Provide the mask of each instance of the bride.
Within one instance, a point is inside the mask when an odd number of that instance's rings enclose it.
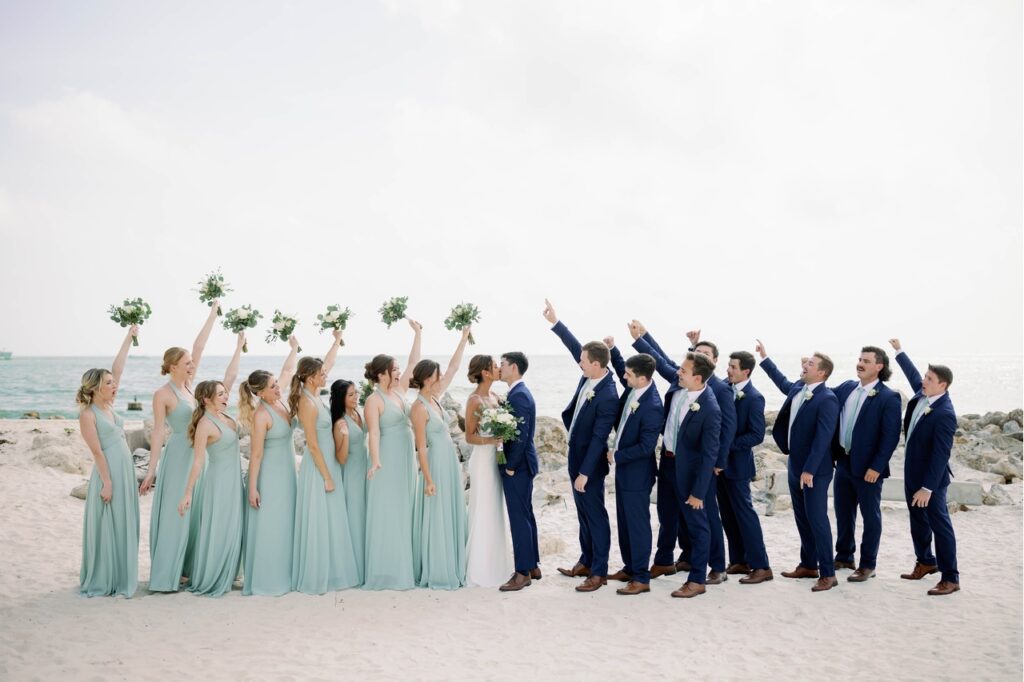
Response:
[[[490,390],[499,373],[498,365],[490,355],[475,355],[469,363],[468,379],[478,387],[468,398],[466,406],[466,441],[474,446],[468,467],[470,479],[469,512],[469,531],[466,581],[469,586],[494,587],[502,585],[513,570],[506,521],[503,491],[496,458],[496,449],[499,439],[479,433],[479,413],[482,409],[497,406],[497,398]]]

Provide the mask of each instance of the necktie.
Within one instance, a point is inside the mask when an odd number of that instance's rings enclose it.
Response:
[[[919,420],[923,414],[929,403],[928,397],[922,396],[915,407],[908,430],[906,438],[908,442]]]
[[[857,396],[856,402],[851,414],[846,414],[846,427],[844,430],[842,444],[845,450],[849,452],[852,445],[853,430],[865,392],[863,386],[856,388]]]
[[[587,400],[587,393],[589,392],[591,385],[591,381],[588,379],[581,388],[577,396],[577,400],[573,418],[570,424],[569,433],[571,435],[580,412]]]
[[[627,397],[621,418],[617,430],[615,444],[617,449],[624,427],[631,412],[631,406],[634,398],[635,390],[631,389]]]
[[[675,453],[677,435],[680,421],[679,416],[683,406],[687,401],[688,392],[687,389],[681,389],[678,393],[679,398],[674,398],[673,406],[666,425],[665,436],[666,449],[671,452]]]

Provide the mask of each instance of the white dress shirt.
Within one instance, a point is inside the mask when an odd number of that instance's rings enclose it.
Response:
[[[613,451],[617,451],[619,446],[619,442],[626,423],[632,415],[631,405],[635,402],[638,402],[643,394],[653,385],[649,382],[648,385],[639,389],[631,389],[632,395],[628,400],[624,408],[625,415],[625,420],[619,420],[623,428],[618,429],[616,436],[615,443]]]

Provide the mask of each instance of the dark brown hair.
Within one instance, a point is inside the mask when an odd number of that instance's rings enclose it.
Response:
[[[263,370],[256,370],[249,375],[247,379],[241,382],[239,389],[239,422],[251,430],[253,423],[253,417],[256,407],[255,403],[256,395],[267,388],[273,376],[270,372]]]
[[[935,365],[929,364],[927,368],[930,371],[934,373],[939,381],[946,384],[948,388],[952,384],[953,378],[953,374],[950,368],[943,365]]]
[[[494,361],[491,355],[474,355],[469,362],[467,375],[470,382],[474,384],[478,384],[482,383],[482,372],[491,370],[494,365]]]
[[[834,369],[834,364],[830,357],[820,352],[813,353],[813,357],[817,357],[819,361],[818,365],[821,370],[825,372],[825,379],[828,379],[831,375]]]
[[[208,380],[199,383],[196,387],[194,394],[196,401],[196,406],[193,412],[187,432],[187,438],[189,443],[194,446],[194,442],[195,434],[198,424],[206,412],[205,401],[213,399],[216,395],[218,386],[223,386],[222,382],[215,380]]]
[[[395,361],[392,356],[384,354],[378,354],[369,362],[364,365],[364,378],[372,383],[377,384],[379,381],[379,376],[390,372],[394,366]]]
[[[730,354],[730,359],[736,359],[739,363],[740,369],[753,373],[752,372],[756,366],[756,362],[754,357],[749,351],[736,351]]]
[[[289,391],[288,403],[290,416],[293,418],[297,416],[299,403],[302,395],[303,385],[306,380],[318,372],[323,366],[323,362],[321,359],[307,356],[300,359],[298,363],[296,372],[292,378]]]
[[[717,361],[719,354],[717,345],[712,342],[704,340],[701,340],[693,346],[695,350],[701,346],[705,346],[709,348],[712,352],[712,358]]]
[[[693,362],[693,374],[701,376],[704,383],[710,378],[714,370],[714,363],[709,357],[701,353],[693,352],[688,352],[685,359]]]
[[[590,360],[598,362],[602,368],[606,368],[610,360],[610,352],[606,345],[602,342],[592,341],[585,344],[581,349],[587,353]]]
[[[627,359],[625,363],[626,367],[632,370],[635,375],[649,379],[653,377],[654,372],[656,368],[656,362],[652,355],[645,353],[639,353]]]
[[[873,346],[866,346],[861,349],[861,353],[873,353],[875,356],[875,362],[884,365],[879,374],[879,379],[884,382],[889,380],[892,374],[890,367],[890,362],[887,353],[881,348]]]
[[[415,365],[410,382],[410,387],[417,390],[422,389],[426,381],[437,372],[439,372],[440,366],[438,362],[428,359],[422,359]]]

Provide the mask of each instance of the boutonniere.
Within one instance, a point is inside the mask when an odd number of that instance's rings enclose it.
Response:
[[[930,406],[926,406],[923,412],[923,415],[928,415],[930,412],[931,414],[932,409]]]
[[[594,398],[595,394],[593,390],[591,390],[586,393],[585,397],[585,401],[588,402]]]
[[[878,393],[877,389],[872,388],[868,393],[868,397],[875,397]]]
[[[635,401],[631,403],[630,408],[630,413],[633,414],[637,410],[639,406],[639,401]]]
[[[700,404],[698,402],[694,402],[690,404],[689,410],[692,412],[699,412],[700,408]]]
[[[740,390],[735,393],[735,400],[742,400],[745,396],[745,395],[744,391]]]
[[[804,401],[809,400],[813,398],[814,392],[810,389],[809,388],[804,390]]]

